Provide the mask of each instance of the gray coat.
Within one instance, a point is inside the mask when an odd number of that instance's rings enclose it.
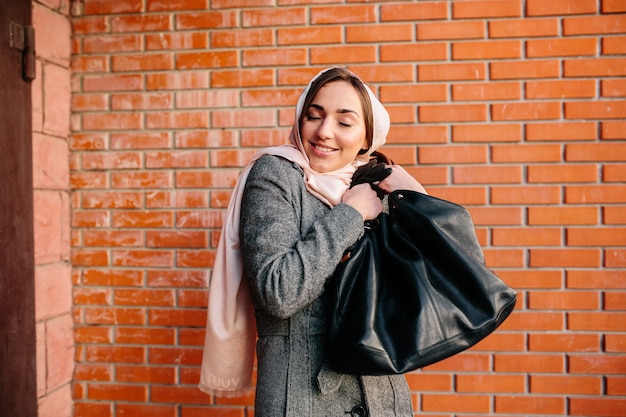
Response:
[[[412,416],[411,396],[404,376],[354,376],[335,373],[325,365],[325,346],[326,298],[324,294],[325,282],[332,274],[343,254],[363,233],[363,221],[361,215],[351,206],[340,204],[331,209],[306,190],[301,168],[291,162],[277,156],[263,156],[255,163],[246,182],[241,209],[241,246],[244,264],[244,274],[251,286],[255,308],[258,331],[257,353],[258,363],[255,415],[265,417],[350,416],[350,411],[360,405],[367,409],[370,417]]]

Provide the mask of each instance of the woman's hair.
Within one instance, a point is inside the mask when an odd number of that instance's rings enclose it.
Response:
[[[374,126],[373,125],[373,111],[371,102],[368,91],[362,81],[354,74],[345,68],[339,67],[333,67],[323,73],[313,81],[305,98],[300,116],[298,122],[298,128],[300,129],[308,108],[321,88],[328,83],[336,81],[344,81],[350,83],[354,88],[359,96],[361,102],[365,124],[366,132],[366,140],[368,149],[372,146]],[[360,150],[359,155],[368,151],[366,150]]]

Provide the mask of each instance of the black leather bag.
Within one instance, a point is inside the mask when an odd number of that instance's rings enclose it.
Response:
[[[476,236],[473,222],[467,210],[459,205],[413,191],[395,191],[389,195],[389,214],[383,213],[373,221],[367,222],[364,236],[346,254],[328,284],[330,311],[328,334],[328,359],[330,367],[337,372],[359,375],[379,375],[405,373],[439,361],[469,348],[490,334],[509,316],[516,302],[516,293],[485,266],[483,253]]]

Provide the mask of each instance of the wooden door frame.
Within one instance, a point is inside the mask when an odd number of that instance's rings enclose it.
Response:
[[[22,52],[15,48],[15,38],[11,46],[9,27],[14,23],[13,27],[27,27],[31,25],[31,0],[13,0],[4,3],[0,9],[0,251],[0,415],[15,417],[36,417],[38,412],[37,398],[36,335],[34,281],[33,193],[32,154],[32,113],[31,84],[22,77]]]

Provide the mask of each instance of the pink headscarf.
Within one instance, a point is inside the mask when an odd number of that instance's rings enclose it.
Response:
[[[209,289],[208,313],[199,387],[203,392],[217,396],[233,397],[243,395],[253,388],[252,377],[256,336],[256,326],[250,291],[247,283],[243,278],[242,256],[240,252],[239,235],[240,206],[247,176],[254,162],[263,155],[278,155],[298,164],[304,171],[305,183],[308,191],[330,207],[340,204],[343,194],[348,188],[353,174],[358,166],[367,163],[371,154],[385,143],[390,124],[389,115],[370,89],[366,86],[372,106],[374,126],[372,145],[366,154],[358,156],[354,162],[336,171],[320,173],[311,169],[299,132],[299,121],[303,108],[304,101],[313,81],[332,68],[327,68],[316,75],[303,91],[297,103],[295,122],[289,137],[290,144],[266,148],[257,153],[243,170],[234,189],[227,211],[218,246]]]

